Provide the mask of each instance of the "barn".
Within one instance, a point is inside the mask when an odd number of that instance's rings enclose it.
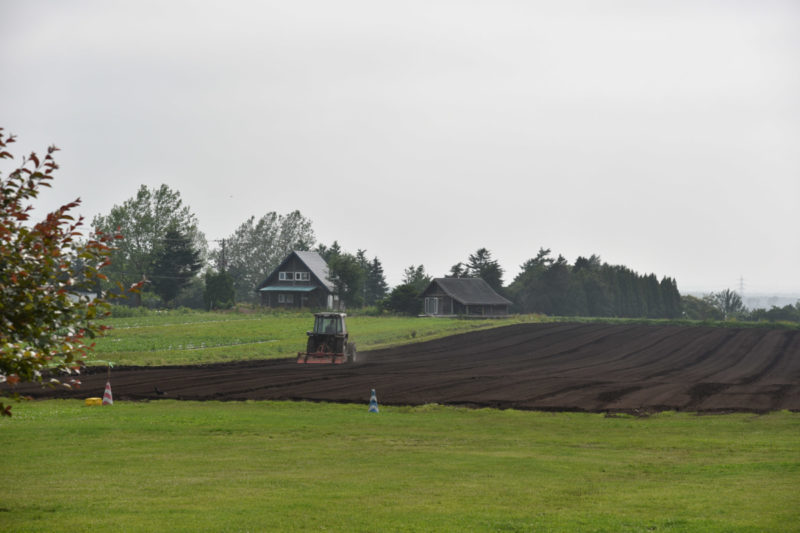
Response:
[[[328,278],[328,266],[324,259],[316,252],[310,251],[292,251],[279,265],[256,289],[260,296],[260,301],[263,306],[274,308],[302,308],[333,309],[339,305],[334,293],[334,287]]]
[[[492,317],[508,315],[509,306],[512,302],[495,292],[487,282],[480,278],[437,278],[432,280],[422,294],[424,301],[424,314],[431,316],[477,316]]]

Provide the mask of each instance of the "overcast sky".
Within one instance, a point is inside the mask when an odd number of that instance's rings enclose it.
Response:
[[[405,266],[422,263],[436,277],[480,247],[488,247],[512,281],[522,263],[544,246],[570,260],[594,254],[637,271],[676,278],[681,292],[738,289],[741,275],[747,292],[800,292],[800,1],[740,1],[376,1],[71,1],[1,0],[0,11],[0,126],[19,137],[14,154],[60,146],[54,189],[43,194],[39,205],[49,210],[80,196],[80,211],[88,220],[133,196],[141,184],[178,189],[209,240],[229,236],[247,217],[298,209],[313,222],[318,241],[329,244],[335,239],[349,252],[361,248],[382,261],[390,284],[399,283]]]

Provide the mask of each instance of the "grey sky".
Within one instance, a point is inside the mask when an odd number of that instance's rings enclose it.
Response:
[[[800,3],[792,1],[381,2],[377,1],[208,2],[4,1],[0,4],[0,125],[20,138],[14,153],[58,145],[60,166],[54,188],[40,202],[49,210],[79,195],[88,220],[133,196],[140,184],[169,186],[180,191],[210,240],[227,236],[249,216],[298,209],[312,220],[319,242],[338,241],[349,252],[361,248],[382,260],[390,284],[399,283],[404,267],[421,263],[437,277],[481,246],[491,250],[511,281],[523,262],[545,246],[573,261],[596,252],[607,262],[626,265],[639,272],[676,277],[681,291],[735,289],[742,275],[748,292],[800,292],[800,30]]]

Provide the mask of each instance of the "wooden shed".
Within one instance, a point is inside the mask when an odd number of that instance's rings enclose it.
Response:
[[[495,292],[490,285],[480,278],[435,278],[421,294],[424,301],[424,314],[431,316],[477,316],[492,317],[508,315],[509,306],[512,302]]]
[[[309,251],[293,251],[280,264],[256,289],[260,296],[261,304],[268,307],[277,308],[302,308],[333,309],[338,306],[338,300],[334,294],[334,287],[328,278],[328,267],[326,262],[317,252]]]

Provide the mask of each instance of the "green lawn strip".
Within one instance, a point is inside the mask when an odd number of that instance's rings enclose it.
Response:
[[[187,312],[164,312],[137,317],[110,319],[105,322],[113,328],[107,336],[97,339],[94,359],[129,365],[198,364],[238,360],[291,357],[305,348],[306,332],[312,325],[314,319],[310,313],[256,313],[252,314]],[[696,322],[644,319],[598,319],[575,317],[547,317],[540,315],[517,315],[502,319],[444,319],[440,318],[352,316],[348,318],[348,328],[359,349],[364,351],[429,340],[460,333],[524,322],[560,322],[565,321],[591,323],[698,326],[707,324]]]
[[[382,406],[379,414],[369,414],[365,405],[277,402],[206,403],[162,401],[147,403],[119,402],[109,407],[86,407],[76,400],[16,403],[12,419],[2,419],[4,483],[0,487],[0,531],[577,531],[784,531],[794,529],[800,520],[797,492],[800,482],[800,414],[784,412],[761,416],[746,414],[703,416],[669,413],[642,419],[591,414],[472,410],[437,406],[407,407]]]
[[[306,331],[313,326],[312,314],[284,315],[263,314],[251,316],[215,314],[213,320],[197,321],[195,314],[162,316],[161,321],[149,320],[145,325],[138,325],[134,321],[144,317],[113,319],[106,322],[114,328],[104,337],[96,339],[95,359],[112,361],[117,364],[139,365],[194,364],[240,360],[290,357],[305,349]],[[465,320],[451,319],[355,316],[347,318],[348,330],[360,351],[406,343],[423,341],[463,332],[534,320],[534,317],[512,317],[500,320]],[[187,322],[179,322],[183,318],[187,318]]]

